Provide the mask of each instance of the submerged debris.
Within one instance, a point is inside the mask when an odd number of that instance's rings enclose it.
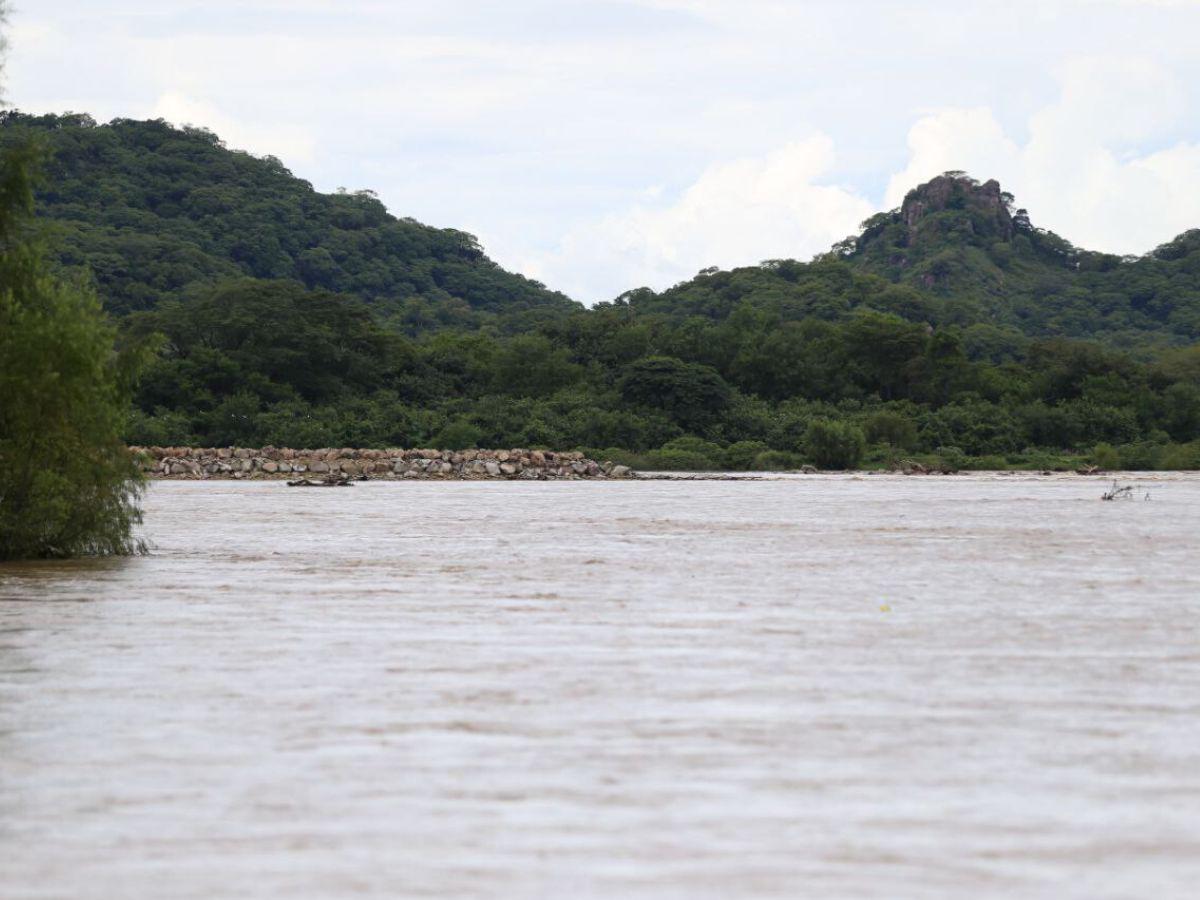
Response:
[[[1133,500],[1133,485],[1128,485],[1120,486],[1115,480],[1111,488],[1103,494],[1101,499],[1107,501],[1112,501],[1120,499],[1129,500]],[[1150,495],[1146,494],[1147,500]]]

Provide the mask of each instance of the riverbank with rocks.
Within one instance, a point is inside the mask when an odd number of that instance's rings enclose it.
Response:
[[[210,479],[319,479],[334,478],[395,480],[410,479],[475,480],[549,480],[618,479],[634,476],[627,466],[596,462],[577,452],[559,452],[519,449],[504,450],[368,449],[332,448],[309,450],[282,448],[236,448],[130,447],[141,468],[151,479],[205,480]]]

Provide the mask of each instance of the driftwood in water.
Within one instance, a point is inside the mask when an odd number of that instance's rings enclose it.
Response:
[[[1111,501],[1122,499],[1129,500],[1133,499],[1133,486],[1129,485],[1119,486],[1115,480],[1109,490],[1102,495],[1102,500]]]

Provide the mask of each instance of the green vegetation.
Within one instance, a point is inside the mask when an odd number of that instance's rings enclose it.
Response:
[[[319,195],[275,161],[229,151],[209,132],[124,120],[100,126],[84,116],[32,117],[11,113],[0,119],[0,143],[38,134],[56,150],[52,183],[38,197],[64,273],[89,272],[128,343],[163,335],[162,348],[138,387],[126,438],[144,444],[323,446],[521,446],[575,449],[647,469],[758,469],[888,467],[909,459],[930,467],[1195,467],[1200,464],[1200,235],[1193,231],[1137,260],[1090,254],[1033,225],[999,188],[952,173],[912,191],[901,209],[871,218],[861,232],[810,263],[779,259],[729,272],[711,270],[661,293],[639,288],[590,310],[498,267],[465,235],[392,218],[369,193]]]
[[[128,438],[140,444],[323,446],[535,446],[582,449],[621,462],[657,469],[755,469],[886,466],[909,456],[940,468],[970,467],[985,458],[992,467],[1064,468],[1090,462],[1102,444],[1124,464],[1193,466],[1200,437],[1200,346],[1147,361],[1096,344],[1058,339],[1031,342],[1022,360],[997,363],[967,359],[958,328],[926,331],[896,316],[862,311],[843,323],[807,322],[791,327],[763,314],[710,322],[641,316],[618,304],[570,314],[522,336],[445,330],[415,339],[389,332],[360,300],[306,290],[293,282],[243,279],[191,295],[126,319],[126,337],[166,336],[162,351],[141,380]],[[782,359],[805,361],[780,373],[804,375],[792,392],[764,388],[762,373]]]
[[[37,162],[32,148],[9,148],[0,155],[0,398],[0,560],[128,553],[138,549],[130,530],[139,520],[140,476],[120,438],[128,410],[137,352],[114,354],[115,328],[109,324],[93,291],[50,275],[42,251],[29,226],[32,201],[30,179]]]
[[[863,430],[857,426],[848,422],[817,418],[811,421],[807,429],[804,444],[806,451],[818,467],[826,469],[852,469],[857,467],[861,461],[866,450],[866,443]]]
[[[91,273],[109,311],[119,314],[151,309],[192,285],[213,285],[230,278],[293,279],[309,288],[351,294],[366,301],[397,330],[413,333],[440,327],[475,328],[487,322],[518,331],[547,314],[577,306],[565,297],[493,264],[470,234],[392,217],[370,190],[323,195],[293,175],[277,159],[228,150],[215,135],[200,128],[174,128],[163,121],[116,120],[100,127],[87,115],[31,116],[12,111],[0,114],[0,142],[13,145],[37,137],[54,152],[44,188],[39,193],[39,212],[48,223],[61,264]]]
[[[949,173],[911,191],[900,209],[879,214],[864,222],[861,231],[810,263],[779,259],[730,271],[706,270],[691,280],[658,294],[645,289],[629,292],[622,299],[643,313],[722,320],[745,311],[765,312],[785,322],[840,321],[864,308],[894,314],[914,323],[961,329],[964,352],[971,358],[1001,362],[1022,357],[1033,339],[1056,337],[1092,339],[1140,353],[1200,341],[1200,229],[1189,231],[1142,257],[1125,258],[1078,249],[1056,234],[1033,227],[1025,210],[1012,210],[1013,199],[994,180],[981,185],[960,173]]]

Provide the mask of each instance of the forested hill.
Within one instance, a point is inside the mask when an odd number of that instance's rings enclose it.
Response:
[[[227,150],[210,132],[121,119],[101,127],[84,116],[33,117],[0,115],[0,143],[36,134],[52,154],[38,200],[50,247],[62,263],[95,280],[130,346],[144,338],[160,352],[141,379],[125,439],[142,445],[343,447],[350,446],[499,446],[571,448],[645,468],[756,468],[889,466],[914,453],[935,467],[1071,466],[1086,458],[1108,468],[1200,468],[1200,234],[1191,233],[1143,258],[1127,260],[1085,252],[1034,226],[999,187],[952,172],[914,190],[900,209],[870,218],[862,231],[814,261],[777,260],[728,272],[711,270],[659,294],[642,288],[591,310],[497,267],[468,235],[393,218],[370,193],[320,195],[276,161]]]
[[[982,183],[954,171],[911,190],[899,209],[872,216],[861,230],[812,263],[778,259],[731,271],[705,270],[695,278],[660,293],[644,289],[628,293],[621,301],[641,310],[684,318],[695,315],[721,320],[740,308],[759,310],[788,319],[840,319],[858,309],[867,308],[938,326],[954,325],[962,328],[966,347],[972,357],[1000,359],[1016,356],[1031,337],[1091,338],[1127,348],[1180,345],[1200,339],[1200,230],[1191,231],[1141,257],[1131,258],[1081,250],[1056,234],[1034,227],[1025,209],[1014,209],[1014,199],[994,181]]]
[[[472,235],[393,217],[370,191],[321,195],[277,160],[228,149],[212,132],[155,121],[115,120],[102,126],[86,115],[27,115],[12,111],[0,113],[0,140],[6,143],[36,135],[51,154],[37,202],[39,215],[50,224],[52,243],[64,265],[92,271],[107,309],[118,315],[156,308],[164,299],[177,298],[232,278],[292,279],[308,287],[359,296],[399,330],[412,333],[447,326],[471,328],[498,320],[505,330],[525,330],[548,316],[578,307],[563,295],[499,267],[485,255]]]
[[[390,330],[410,334],[493,325],[506,334],[531,332],[580,307],[565,296],[495,265],[469,234],[393,217],[370,191],[321,195],[275,160],[228,149],[210,131],[158,122],[119,119],[101,126],[85,115],[38,116],[0,112],[0,143],[37,135],[51,155],[37,207],[63,265],[92,273],[108,309],[119,315],[154,309],[164,300],[197,297],[223,282],[242,277],[296,281],[306,288],[359,297]],[[998,183],[951,172],[913,189],[898,209],[873,216],[854,234],[814,261],[774,260],[730,271],[711,269],[665,291],[633,290],[614,304],[679,322],[696,317],[720,323],[735,315],[763,315],[784,321],[843,321],[863,310],[890,313],[917,324],[959,328],[969,358],[997,361],[1022,357],[1031,338],[1089,338],[1138,352],[1200,340],[1200,230],[1191,231],[1139,258],[1125,258],[1078,249],[1062,237],[1036,227]]]

